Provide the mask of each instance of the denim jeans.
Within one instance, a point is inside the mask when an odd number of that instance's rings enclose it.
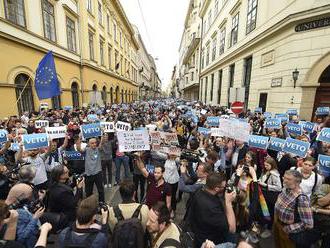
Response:
[[[115,159],[116,173],[115,177],[116,183],[120,183],[120,176],[121,167],[122,163],[124,165],[125,175],[126,180],[129,176],[129,157],[125,155],[126,156],[116,157]]]

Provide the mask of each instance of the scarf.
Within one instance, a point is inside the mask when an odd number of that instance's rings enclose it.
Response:
[[[258,185],[258,194],[259,202],[263,215],[265,219],[269,220],[271,219],[267,204],[260,185]],[[254,185],[251,178],[249,178],[248,181],[248,186],[246,192],[246,197],[245,206],[250,207],[251,202],[250,201],[250,186],[252,187],[252,191],[254,186]]]

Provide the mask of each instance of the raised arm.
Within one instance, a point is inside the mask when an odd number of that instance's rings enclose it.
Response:
[[[144,163],[139,155],[136,160],[136,165],[146,179],[149,175],[149,173],[145,167]]]

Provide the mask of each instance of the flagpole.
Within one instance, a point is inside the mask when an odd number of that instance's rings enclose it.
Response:
[[[16,102],[15,101],[15,106],[13,107],[15,107],[17,103],[18,103],[21,98],[24,91],[31,79],[31,78],[30,76],[23,88]]]

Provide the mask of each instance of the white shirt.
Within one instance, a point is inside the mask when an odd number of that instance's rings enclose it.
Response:
[[[43,183],[47,181],[47,176],[45,164],[44,159],[43,153],[42,155],[38,154],[35,158],[28,157],[23,159],[24,162],[29,163],[36,168],[36,174],[33,180],[33,184],[36,185],[42,184]]]
[[[312,194],[312,190],[315,183],[315,172],[312,171],[312,173],[307,179],[303,178],[301,184],[300,182],[300,186],[302,190],[302,192],[310,198]],[[317,175],[317,181],[314,192],[318,191],[323,181],[323,177],[321,175]],[[297,168],[298,171],[301,172],[301,168]],[[294,167],[290,169],[295,169]]]
[[[165,164],[164,168],[165,166],[164,178],[165,182],[169,183],[170,184],[174,184],[179,182],[179,178],[178,168],[175,160],[166,160]]]

